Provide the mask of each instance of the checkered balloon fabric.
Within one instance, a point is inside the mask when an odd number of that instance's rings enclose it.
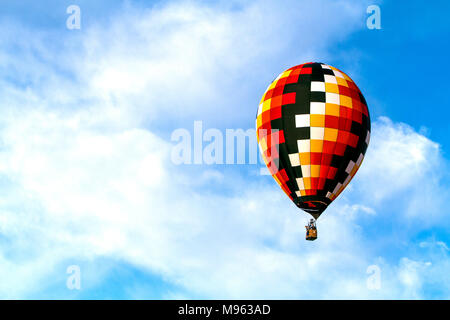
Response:
[[[331,66],[320,63],[306,63],[291,68],[280,74],[270,85],[264,94],[259,105],[256,122],[257,136],[261,152],[265,162],[275,180],[297,206],[317,218],[336,197],[343,191],[360,167],[370,139],[370,119],[367,104],[361,92],[351,78],[341,71]]]

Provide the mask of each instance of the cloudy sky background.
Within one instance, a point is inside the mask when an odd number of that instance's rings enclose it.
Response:
[[[410,299],[450,297],[448,154],[450,150],[448,76],[445,71],[450,47],[442,41],[450,35],[446,14],[450,8],[446,1],[425,5],[413,0],[406,4],[390,1],[286,1],[281,5],[277,1],[161,2],[139,1],[1,1],[0,21],[0,298],[112,298],[135,299],[199,298]],[[304,241],[304,226],[308,217],[291,203],[270,176],[259,175],[260,165],[176,165],[171,162],[172,132],[181,127],[193,132],[194,120],[203,120],[203,129],[253,129],[257,105],[268,84],[284,69],[308,61],[323,61],[347,72],[359,86],[368,101],[372,119],[372,139],[363,164],[355,179],[319,220],[319,239],[312,243]],[[81,7],[81,30],[66,29],[66,8],[73,3]],[[375,3],[381,7],[381,31],[366,28],[367,6]],[[81,271],[81,290],[68,290],[66,267],[77,264]],[[381,271],[381,287],[376,291],[367,286],[368,267],[374,265]]]

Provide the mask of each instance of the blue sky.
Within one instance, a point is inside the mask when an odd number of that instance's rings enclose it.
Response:
[[[446,0],[424,5],[419,1],[287,1],[282,5],[269,1],[178,2],[118,1],[1,1],[0,20],[0,298],[132,299],[141,298],[159,299],[176,298],[431,299],[450,298],[448,196],[448,163],[449,153],[447,75],[445,71],[450,27],[445,19],[450,6]],[[304,225],[308,217],[289,201],[270,176],[258,175],[260,165],[176,165],[171,162],[172,132],[180,127],[192,131],[194,120],[203,120],[203,127],[221,129],[253,128],[257,105],[266,87],[282,70],[307,61],[319,61],[333,65],[350,75],[365,95],[372,116],[372,138],[363,165],[349,187],[319,220],[319,239],[313,243],[304,242]],[[81,8],[81,30],[66,29],[66,8],[73,3]],[[373,3],[381,6],[381,30],[368,30],[366,8]],[[81,290],[69,290],[66,285],[68,265],[80,266]],[[374,290],[367,286],[367,267],[375,265],[380,271],[380,289]]]

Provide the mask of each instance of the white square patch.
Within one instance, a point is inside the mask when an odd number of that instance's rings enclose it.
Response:
[[[303,177],[308,178],[306,177],[311,177],[311,165],[301,165],[302,175]]]
[[[320,127],[311,127],[310,131],[311,135],[311,139],[318,140],[324,140],[324,128]]]
[[[339,105],[340,103],[340,99],[339,94],[334,93],[326,92],[326,103],[330,103]]]
[[[367,131],[367,133],[365,141],[367,145],[369,144],[370,140],[370,131]]]
[[[352,170],[355,165],[355,161],[354,163],[351,159],[345,171],[349,174],[350,174]]]
[[[295,154],[289,154],[289,156],[290,162],[292,167],[300,166],[300,162],[299,155],[298,153],[293,153]]]
[[[325,103],[321,102],[311,102],[310,105],[310,114],[325,114]]]
[[[295,123],[297,128],[306,127],[310,127],[310,115],[308,114],[303,114],[299,115],[295,115]]]
[[[344,78],[343,74],[340,72],[336,70],[333,70],[335,76],[340,78]]]
[[[296,181],[299,188],[299,190],[303,190],[305,189],[303,179],[301,178],[297,178]]]
[[[314,81],[312,82],[311,83],[311,92],[325,92],[325,83],[323,82],[318,81]]]
[[[335,76],[325,74],[324,76],[325,80],[326,83],[330,83],[337,84],[337,81]]]
[[[310,151],[310,141],[309,139],[306,139],[302,140],[297,140],[298,149],[299,153],[311,152]]]

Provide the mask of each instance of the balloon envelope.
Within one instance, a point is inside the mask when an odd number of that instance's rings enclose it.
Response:
[[[343,72],[331,66],[320,63],[306,63],[291,68],[281,73],[270,85],[264,94],[258,108],[256,123],[257,137],[262,155],[267,166],[273,177],[284,191],[296,205],[317,219],[332,201],[341,193],[351,180],[361,165],[370,139],[370,117],[366,102],[361,92],[352,79]]]

